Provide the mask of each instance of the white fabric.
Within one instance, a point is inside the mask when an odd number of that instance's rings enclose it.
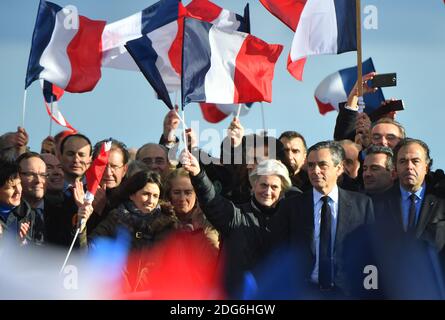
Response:
[[[317,87],[315,91],[315,97],[323,103],[332,105],[338,112],[338,104],[347,100],[348,96],[345,90],[343,85],[341,76],[340,76],[339,72],[335,72],[324,79]]]
[[[213,26],[209,31],[209,40],[211,52],[211,65],[205,77],[205,90],[206,100],[214,103],[229,104],[234,102],[234,96],[235,90],[234,77],[236,65],[236,59],[239,52],[247,35],[239,32],[225,32]]]
[[[50,41],[40,57],[39,64],[44,68],[39,77],[40,79],[44,79],[54,84],[63,89],[64,89],[68,86],[72,72],[71,64],[66,50],[68,46],[77,33],[78,29],[70,28],[66,28],[64,24],[68,16],[72,23],[73,13],[68,10],[60,10],[56,15],[55,26]]]
[[[215,25],[221,29],[228,31],[234,30],[238,30],[241,24],[236,18],[236,14],[225,9],[222,9],[218,17],[214,20],[211,23]]]
[[[126,18],[114,22],[105,26],[102,36],[102,66],[112,68],[139,71],[139,69],[134,61],[124,46],[127,42],[141,37],[141,27],[142,13],[139,12]]]
[[[337,39],[338,35],[336,14],[334,2],[333,0],[308,0],[305,5],[300,18],[292,43],[290,55],[293,62],[307,56],[322,54],[334,54],[338,52]]]
[[[168,53],[174,40],[175,40],[178,30],[178,21],[174,21],[170,23],[147,34],[147,36],[152,42],[153,49],[155,50],[158,55],[158,58],[156,62],[156,65],[167,88],[168,92],[173,92],[179,90],[181,85],[180,80],[180,76],[174,69],[169,58]]]

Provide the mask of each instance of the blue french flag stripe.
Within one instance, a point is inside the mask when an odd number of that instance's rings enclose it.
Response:
[[[38,79],[40,74],[44,68],[39,63],[40,58],[50,41],[55,26],[56,14],[63,8],[53,3],[44,1],[40,1],[36,22],[34,30],[32,43],[28,65],[26,78],[25,89],[34,81]]]
[[[206,101],[205,88],[205,78],[207,73],[211,66],[211,49],[209,39],[209,32],[212,27],[212,24],[194,19],[184,19],[184,34],[183,57],[183,65],[187,65],[187,68],[183,68],[182,77],[182,84],[194,84],[190,86],[183,85],[182,96],[187,98],[182,100],[184,104],[194,101]],[[193,30],[192,32],[187,32],[188,29]],[[186,63],[189,61],[193,61],[193,63]]]
[[[154,49],[153,50],[152,41],[146,36],[141,37],[141,38],[127,42],[125,46],[130,54],[134,59],[140,69],[146,78],[158,95],[159,98],[166,103],[166,104],[170,109],[174,109],[166,87],[161,75],[157,67],[156,66],[156,62],[158,58],[158,55]]]
[[[178,12],[179,0],[162,0],[143,10],[141,16],[141,34],[144,35],[149,33],[165,25],[178,19]]]
[[[356,31],[356,0],[333,0],[335,7],[337,23],[337,40],[338,54],[351,51],[357,50]]]

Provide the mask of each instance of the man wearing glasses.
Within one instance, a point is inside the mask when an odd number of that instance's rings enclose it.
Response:
[[[40,245],[45,241],[45,228],[44,205],[44,198],[46,191],[46,186],[48,175],[46,171],[46,165],[40,156],[40,155],[34,152],[27,152],[17,157],[17,163],[19,167],[19,172],[22,188],[22,205],[29,205],[29,209],[31,213],[32,218],[30,222],[28,233],[33,242]]]
[[[143,162],[148,165],[149,169],[157,172],[161,174],[161,177],[166,177],[170,169],[170,165],[168,159],[168,150],[163,146],[158,144],[152,143],[148,143],[139,148],[136,155],[136,159]]]

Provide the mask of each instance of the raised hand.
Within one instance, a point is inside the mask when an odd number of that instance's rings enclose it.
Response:
[[[187,150],[183,150],[181,153],[180,158],[179,158],[182,165],[185,170],[188,171],[191,176],[195,176],[199,174],[200,170],[200,168],[199,161]]]
[[[234,117],[228,128],[227,134],[228,136],[231,140],[233,146],[236,147],[240,145],[242,141],[242,139],[244,135],[244,129],[239,119],[240,118]]]

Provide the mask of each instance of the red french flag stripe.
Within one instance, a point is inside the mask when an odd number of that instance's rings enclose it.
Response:
[[[105,21],[93,21],[83,16],[79,16],[79,28],[77,33],[73,39],[69,44],[67,48],[67,52],[71,65],[72,72],[70,80],[65,90],[72,92],[83,92],[90,91],[95,87],[101,76],[101,62],[102,58],[101,47],[101,43],[102,33],[106,23]]]
[[[234,103],[262,101],[271,102],[272,98],[272,82],[275,64],[283,48],[281,45],[270,45],[258,38],[251,35],[247,35],[236,58],[234,78],[235,89],[234,96]]]

